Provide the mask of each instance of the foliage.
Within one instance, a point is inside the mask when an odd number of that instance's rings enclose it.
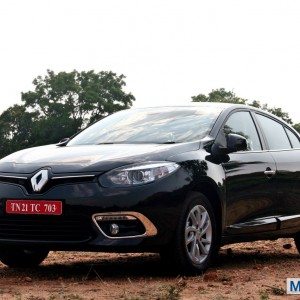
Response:
[[[34,123],[37,118],[37,114],[32,112],[27,112],[25,107],[21,105],[14,105],[2,113],[0,117],[0,155],[3,156],[8,153],[14,152],[17,149],[25,148],[29,146],[34,143],[34,136],[35,134]]]
[[[126,84],[124,80],[126,76],[104,71],[97,73],[93,71],[84,72],[79,72],[75,70],[71,72],[62,72],[56,73],[48,69],[46,76],[39,76],[33,80],[34,90],[22,93],[22,105],[16,105],[3,112],[0,116],[0,157],[23,148],[45,144],[56,143],[63,138],[71,136],[88,125],[114,112],[131,107],[135,97],[130,93],[126,93],[123,88]]]
[[[230,91],[227,91],[223,88],[219,88],[221,89],[216,89],[211,91],[207,96],[203,94],[200,94],[196,96],[192,96],[192,101],[195,102],[216,102],[229,103],[242,104],[246,104],[247,99],[243,99],[236,96],[234,92]]]
[[[211,91],[207,96],[203,94],[200,94],[196,96],[192,96],[192,101],[195,102],[219,102],[226,103],[245,104],[264,110],[265,110],[277,116],[282,119],[286,122],[292,125],[292,121],[288,113],[281,110],[283,109],[276,107],[269,108],[267,104],[261,104],[259,101],[255,100],[251,102],[249,100],[238,97],[234,92],[225,90],[224,88],[219,88],[221,89],[216,89]]]
[[[300,134],[300,123],[298,123],[293,126]]]

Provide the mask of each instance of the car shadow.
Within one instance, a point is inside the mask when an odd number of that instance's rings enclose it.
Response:
[[[0,267],[0,276],[7,278],[12,278],[25,276],[29,276],[33,279],[44,280],[55,280],[59,279],[81,281],[90,280],[125,279],[132,279],[144,277],[160,278],[169,277],[173,278],[180,275],[175,269],[162,263],[158,254],[128,254],[114,255],[108,254],[107,257],[101,253],[101,257],[97,259],[97,254],[88,253],[81,255],[84,259],[80,260],[80,257],[74,261],[68,261],[68,253],[60,254],[62,258],[58,260],[51,261],[51,255],[40,267],[29,269],[11,269],[4,266]],[[299,261],[299,255],[295,252],[266,252],[243,250],[233,251],[221,250],[216,262],[209,270],[246,270],[256,265],[276,265],[287,262],[287,260],[292,260]]]

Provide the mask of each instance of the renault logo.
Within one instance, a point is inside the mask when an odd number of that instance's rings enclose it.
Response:
[[[35,174],[31,179],[31,184],[34,192],[40,192],[44,186],[45,186],[48,181],[48,170],[41,170]]]

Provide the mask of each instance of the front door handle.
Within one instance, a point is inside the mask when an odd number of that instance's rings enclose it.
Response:
[[[275,175],[276,173],[276,171],[271,169],[271,168],[268,167],[264,172],[264,173],[267,177],[271,177]]]

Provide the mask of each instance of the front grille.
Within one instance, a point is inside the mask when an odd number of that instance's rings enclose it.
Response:
[[[93,182],[94,180],[95,175],[91,174],[83,174],[81,175],[75,174],[63,176],[52,176],[43,188],[41,192],[34,192],[32,186],[30,179],[31,179],[32,175],[28,176],[19,176],[19,174],[15,175],[6,175],[0,174],[0,182],[7,183],[15,184],[25,189],[28,194],[40,194],[45,192],[56,186],[66,184],[75,184],[80,183]]]
[[[78,242],[86,241],[92,238],[93,234],[91,222],[88,218],[84,218],[81,216],[71,217],[63,216],[65,217],[47,216],[0,216],[0,239],[11,240],[39,241]]]

